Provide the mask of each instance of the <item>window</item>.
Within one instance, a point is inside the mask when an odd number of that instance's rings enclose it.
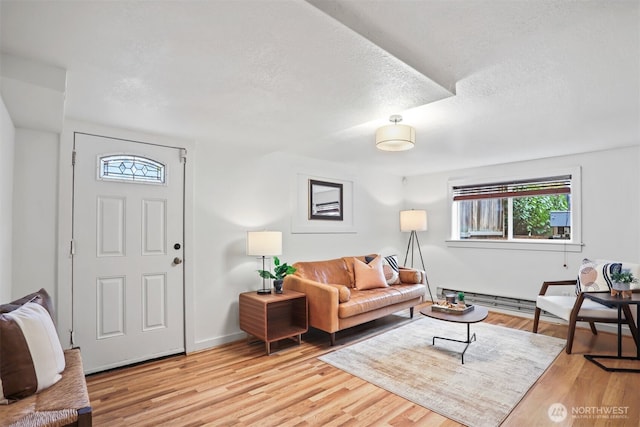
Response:
[[[547,243],[579,243],[579,213],[575,208],[579,195],[579,169],[569,173],[555,174],[541,177],[495,180],[480,183],[465,181],[450,182],[450,188],[452,212],[452,241],[483,241]]]
[[[130,182],[164,184],[165,182],[165,165],[150,159],[131,155],[120,154],[101,157],[99,160],[99,178],[105,180],[114,180]]]

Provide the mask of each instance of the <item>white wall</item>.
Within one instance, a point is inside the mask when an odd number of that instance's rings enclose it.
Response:
[[[388,254],[399,253],[406,235],[399,233],[398,215],[402,201],[401,177],[386,176],[376,171],[359,170],[279,153],[265,154],[225,150],[215,143],[200,143],[189,148],[188,167],[195,183],[192,199],[193,209],[186,222],[194,231],[185,240],[185,265],[186,311],[187,323],[186,338],[188,351],[206,348],[241,338],[244,334],[239,330],[237,301],[239,293],[259,288],[261,283],[256,271],[256,258],[245,255],[245,237],[248,230],[272,229],[283,231],[283,261],[291,263],[299,260],[322,259],[375,252]],[[328,178],[353,180],[354,186],[354,222],[358,233],[324,234],[293,234],[291,217],[296,207],[296,179],[299,172]],[[160,141],[156,136],[82,122],[67,120],[60,141],[60,158],[58,171],[49,172],[60,177],[58,193],[59,221],[57,248],[58,254],[58,328],[64,344],[68,345],[65,336],[71,325],[71,262],[68,251],[71,229],[71,153],[74,130],[142,141]],[[29,203],[20,206],[20,210],[29,210],[46,188],[32,188],[34,195]],[[55,206],[54,200],[46,199],[49,206],[40,208],[47,210]],[[161,138],[167,143],[171,138]]]
[[[261,154],[226,151],[215,145],[202,143],[198,145],[198,155],[196,161],[196,192],[195,224],[196,236],[195,306],[196,318],[195,333],[196,349],[205,348],[242,337],[238,324],[238,293],[261,288],[261,280],[256,273],[257,263],[256,258],[247,256],[245,250],[246,231],[266,229],[283,231],[283,253],[280,259],[289,263],[302,260],[324,259],[378,252],[387,254],[398,253],[404,237],[399,231],[398,216],[402,201],[402,189],[401,178],[361,169],[356,169],[281,153]],[[298,173],[342,180],[351,180],[354,184],[354,223],[357,233],[330,233],[306,234],[292,233],[292,218],[297,208],[296,183]]]
[[[15,129],[4,102],[0,96],[0,303],[4,303],[12,300],[12,280],[13,258],[12,244],[13,212],[13,177],[14,163]]]
[[[451,289],[509,296],[534,300],[543,281],[552,280],[574,279],[583,257],[613,259],[640,263],[640,210],[639,205],[640,185],[638,167],[640,156],[640,147],[612,150],[480,168],[427,175],[409,178],[406,185],[407,205],[427,209],[429,217],[429,230],[420,236],[426,266],[432,288],[443,287]],[[495,177],[526,174],[531,172],[544,174],[547,169],[569,168],[579,166],[582,170],[582,239],[584,246],[581,253],[467,248],[449,247],[444,240],[450,238],[450,206],[447,197],[447,180],[469,177],[486,176]]]
[[[194,176],[193,210],[190,219],[194,239],[184,242],[193,252],[185,259],[193,273],[187,280],[187,349],[191,351],[209,347],[240,338],[237,302],[239,293],[260,288],[256,260],[245,255],[245,235],[247,230],[271,229],[283,231],[283,261],[291,262],[378,252],[403,256],[408,235],[399,232],[398,211],[407,208],[425,208],[429,214],[429,231],[419,234],[432,289],[438,286],[534,299],[543,280],[573,278],[582,257],[601,257],[640,261],[639,227],[638,223],[640,186],[637,165],[640,159],[640,151],[637,147],[408,178],[403,185],[401,178],[363,168],[347,167],[281,153],[263,154],[222,149],[218,144],[202,142],[191,149],[189,160]],[[566,254],[567,269],[563,267],[566,255],[561,252],[484,250],[447,247],[445,241],[449,235],[449,205],[447,199],[448,179],[483,175],[494,176],[575,166],[582,166],[583,196],[583,252]],[[7,220],[1,222],[4,255],[0,261],[1,272],[5,277],[11,269],[11,241],[16,245],[13,266],[24,270],[16,274],[19,282],[14,297],[31,291],[34,283],[46,282],[51,274],[57,275],[59,331],[62,337],[70,325],[70,259],[67,254],[70,230],[71,133],[76,127],[118,137],[145,137],[125,130],[67,121],[60,142],[60,161],[56,162],[57,139],[51,134],[20,129],[16,133],[16,188],[24,198],[14,198],[14,215],[21,230],[16,238],[7,240]],[[356,233],[293,234],[291,217],[297,208],[296,181],[298,173],[342,180],[352,180],[354,184],[354,222]],[[11,203],[11,187],[4,184],[14,177],[6,171],[13,169],[13,143],[13,132],[7,132],[3,126],[1,199],[3,204],[2,215],[12,214],[3,207]],[[39,185],[36,177],[39,172],[52,178]],[[6,301],[11,291],[0,285]],[[43,270],[29,269],[28,265],[39,265]],[[54,182],[58,175],[59,179],[57,194]],[[54,221],[58,207],[57,230]],[[34,233],[43,237],[33,240]]]
[[[56,282],[57,260],[56,255],[58,214],[57,210],[58,190],[58,165],[59,135],[55,133],[17,128],[16,135],[14,172],[13,229],[13,294],[16,298],[43,288],[57,301],[57,289]]]

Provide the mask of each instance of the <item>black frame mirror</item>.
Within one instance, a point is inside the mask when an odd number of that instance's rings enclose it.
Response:
[[[319,220],[342,221],[344,213],[343,196],[343,184],[309,179],[309,220]]]

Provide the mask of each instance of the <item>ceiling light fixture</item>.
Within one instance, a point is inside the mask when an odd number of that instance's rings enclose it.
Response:
[[[397,124],[402,120],[402,116],[398,115],[393,115],[388,119],[394,124],[384,126],[377,129],[376,134],[376,147],[381,150],[388,151],[404,151],[413,148],[415,144],[415,129],[411,126]]]

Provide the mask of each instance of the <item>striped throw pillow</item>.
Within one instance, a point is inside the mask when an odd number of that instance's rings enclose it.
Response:
[[[0,314],[0,403],[7,403],[24,398],[47,388],[61,379],[60,373],[65,369],[65,363],[64,354],[54,325],[48,311],[39,304],[29,302],[8,313]]]

